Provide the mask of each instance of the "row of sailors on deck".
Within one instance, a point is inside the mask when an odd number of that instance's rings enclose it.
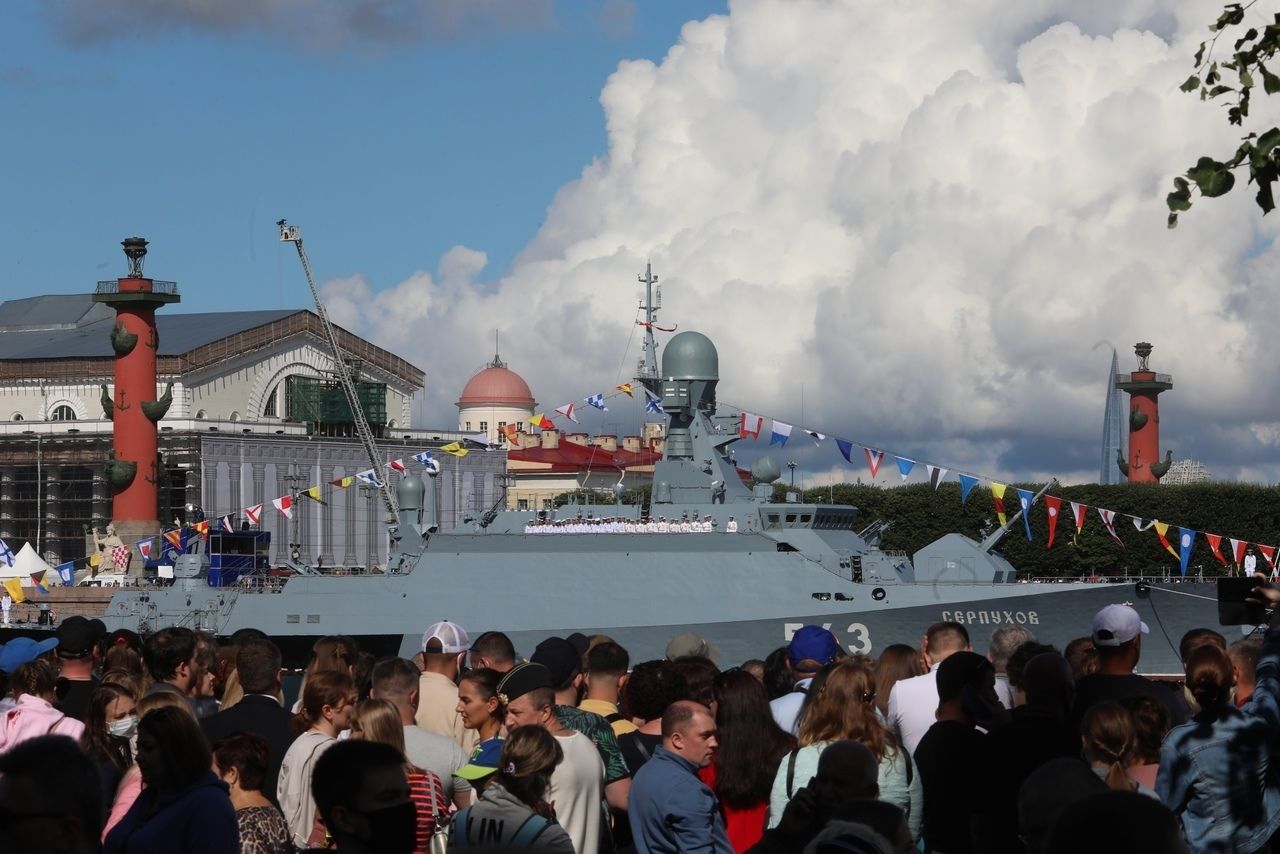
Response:
[[[525,524],[524,534],[602,534],[623,533],[634,534],[657,533],[709,533],[714,531],[719,524],[709,515],[700,520],[695,516],[691,518],[686,516],[668,521],[663,515],[653,519],[646,517],[638,520],[621,517],[614,517],[555,519],[534,519]],[[725,524],[725,533],[736,533],[739,525],[733,516],[729,516]]]

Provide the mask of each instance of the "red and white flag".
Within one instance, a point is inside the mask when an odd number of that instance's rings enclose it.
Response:
[[[1055,539],[1057,522],[1060,514],[1061,506],[1061,499],[1055,496],[1049,495],[1045,495],[1045,503],[1048,519],[1048,535],[1046,548],[1051,548]]]
[[[1233,562],[1238,565],[1242,565],[1247,545],[1247,541],[1240,540],[1235,538],[1229,538]]]
[[[280,513],[284,514],[287,518],[291,519],[293,507],[293,500],[291,495],[286,495],[273,500],[273,504]]]
[[[113,566],[118,571],[123,571],[127,570],[131,555],[130,549],[124,545],[119,545],[112,548],[111,553]]]
[[[257,504],[250,507],[244,508],[242,512],[248,521],[253,525],[259,525],[263,508],[263,504]]]
[[[405,462],[401,459],[394,459],[387,462],[387,467],[398,472],[404,473],[406,470]]]
[[[755,439],[758,439],[763,425],[763,416],[742,412],[740,418],[740,437],[743,438],[750,436]]]
[[[1274,569],[1276,565],[1275,561],[1276,555],[1276,547],[1257,544],[1258,549],[1266,561],[1268,565]]]
[[[563,415],[569,420],[574,423],[580,423],[576,417],[574,404],[571,402],[555,409],[554,411]]]
[[[878,470],[884,458],[884,451],[878,451],[864,447],[864,451],[867,461],[872,480],[877,476]]]
[[[1229,565],[1225,557],[1221,552],[1221,543],[1222,539],[1221,535],[1205,532],[1204,535],[1210,546],[1212,554],[1217,561],[1224,566]]]
[[[1098,508],[1098,512],[1108,533],[1114,541],[1123,547],[1124,543],[1119,537],[1115,528],[1115,511]]]
[[[1086,516],[1088,505],[1072,501],[1070,504],[1075,522],[1077,535],[1081,533],[1086,520]]]

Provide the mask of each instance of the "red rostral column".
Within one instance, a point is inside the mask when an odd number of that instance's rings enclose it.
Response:
[[[1160,459],[1158,394],[1173,387],[1172,375],[1155,373],[1148,368],[1148,360],[1153,348],[1151,343],[1141,342],[1135,345],[1135,353],[1138,358],[1138,370],[1129,374],[1127,381],[1122,374],[1116,377],[1116,387],[1130,395],[1129,433],[1129,447],[1130,459],[1126,462],[1122,452],[1118,452],[1118,466],[1131,483],[1157,483],[1169,469],[1173,454],[1168,451],[1164,460]]]
[[[110,305],[116,310],[116,321],[110,336],[114,354],[114,395],[102,395],[105,415],[113,420],[113,451],[106,464],[106,478],[113,492],[113,519],[117,534],[127,543],[159,533],[157,484],[159,480],[157,424],[167,410],[172,399],[171,389],[162,396],[157,393],[157,359],[158,339],[154,310],[163,305],[181,301],[174,282],[157,282],[143,276],[143,263],[147,250],[147,240],[133,236],[121,242],[129,262],[129,276],[99,283],[93,301]]]

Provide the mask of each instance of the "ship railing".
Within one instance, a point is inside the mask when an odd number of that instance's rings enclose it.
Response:
[[[288,580],[288,577],[252,575],[247,575],[239,577],[235,588],[238,592],[249,593],[280,593]]]
[[[1077,576],[1067,577],[1047,576],[1017,577],[1017,583],[1028,584],[1077,584],[1082,583],[1105,584],[1131,584],[1143,582],[1164,584],[1197,583],[1213,583],[1220,576],[1189,572],[1186,576],[1170,573],[1150,575],[1118,575],[1081,577]]]

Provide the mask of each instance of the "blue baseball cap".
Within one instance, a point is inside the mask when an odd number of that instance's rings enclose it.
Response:
[[[14,638],[7,643],[0,647],[0,671],[12,674],[19,666],[34,660],[58,645],[58,637],[50,637],[41,641],[37,641],[31,637],[21,636]]]
[[[455,775],[468,780],[474,780],[481,779],[494,773],[498,770],[500,763],[500,755],[504,740],[500,738],[492,738],[478,744],[472,753],[468,763],[455,771]]]
[[[788,658],[793,665],[809,660],[825,665],[835,660],[840,652],[840,645],[830,630],[816,625],[806,625],[796,631],[788,645]]]

